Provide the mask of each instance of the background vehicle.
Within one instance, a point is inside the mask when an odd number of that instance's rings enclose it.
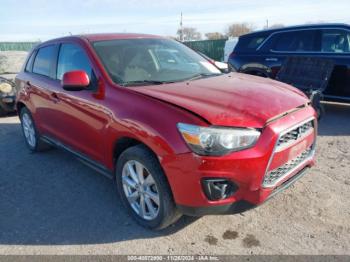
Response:
[[[206,55],[200,52],[197,52],[206,59],[212,64],[217,67],[220,71],[224,73],[228,73],[228,64],[223,62],[216,61],[212,59]]]
[[[267,30],[251,33],[240,37],[237,45],[231,54],[229,59],[229,63],[233,70],[244,73],[265,77],[275,78],[286,58],[292,56],[297,56],[321,58],[334,61],[334,69],[327,87],[324,92],[324,99],[333,101],[350,102],[350,26],[343,24],[319,24],[315,25],[306,25]]]
[[[67,150],[96,170],[116,180],[120,198],[133,218],[143,226],[156,229],[167,227],[183,214],[199,216],[207,214],[241,212],[260,204],[297,180],[314,164],[315,140],[317,125],[315,112],[302,92],[285,84],[268,79],[239,74],[222,74],[218,69],[197,53],[178,42],[157,36],[132,34],[105,34],[101,35],[74,36],[52,40],[41,44],[33,50],[23,68],[16,78],[16,83],[21,89],[17,97],[17,108],[19,113],[26,144],[31,151],[40,151],[51,145]]]
[[[15,99],[17,91],[18,91],[14,82],[15,76],[20,70],[24,62],[28,52],[10,51],[2,51],[0,54],[0,117],[10,112],[15,111]]]

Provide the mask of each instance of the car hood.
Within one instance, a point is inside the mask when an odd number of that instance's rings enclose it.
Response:
[[[9,73],[11,74],[5,73],[7,74],[1,74],[0,72],[0,78],[2,78],[12,82],[14,82],[16,75],[15,73]]]
[[[136,87],[131,88],[135,91],[164,101],[189,110],[205,119],[212,125],[261,128],[271,119],[308,103],[308,100],[302,92],[288,85],[269,79],[237,73],[232,73],[224,75],[196,80],[160,85]]]

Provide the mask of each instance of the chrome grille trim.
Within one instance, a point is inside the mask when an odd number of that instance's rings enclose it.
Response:
[[[265,187],[273,187],[300,167],[304,165],[305,163],[311,159],[314,153],[313,147],[311,146],[306,150],[293,159],[289,161],[283,165],[267,173],[264,178],[263,185]]]
[[[302,163],[297,167],[294,169],[297,169],[308,161],[312,159],[315,151],[316,141],[316,139],[315,118],[313,117],[309,117],[303,121],[281,132],[274,146],[274,148],[271,155],[266,168],[264,177],[263,178],[261,183],[262,187],[269,188],[273,187],[275,186],[287,176],[291,173],[293,173],[295,170],[290,171],[289,174],[287,174],[283,176],[277,181],[273,184],[266,186],[264,184],[264,180],[268,173],[269,168],[276,152],[278,152],[277,148],[277,144],[280,138],[285,134],[299,126],[300,126],[307,122],[312,121],[313,123],[314,137],[314,141],[312,147],[312,152],[309,158]]]
[[[301,139],[312,133],[314,130],[313,120],[309,120],[305,122],[304,122],[299,125],[288,131],[283,133],[279,138],[277,142],[276,151],[280,151],[290,146]]]

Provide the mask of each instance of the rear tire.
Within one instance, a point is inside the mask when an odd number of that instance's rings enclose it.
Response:
[[[39,133],[38,132],[31,114],[27,108],[23,107],[20,112],[20,118],[22,129],[23,136],[24,136],[27,147],[33,152],[38,152],[46,150],[52,147],[47,143],[43,141],[42,140]]]
[[[158,230],[163,229],[167,227],[178,220],[181,216],[177,209],[173,199],[170,187],[163,171],[155,155],[148,148],[143,145],[138,145],[126,149],[120,156],[117,162],[116,171],[116,179],[118,191],[124,205],[132,217],[141,225],[148,228]]]

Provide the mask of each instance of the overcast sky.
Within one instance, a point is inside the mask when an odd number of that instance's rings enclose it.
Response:
[[[269,24],[281,23],[287,25],[301,24],[307,22],[335,22],[350,23],[350,0],[327,1],[323,0],[286,0],[282,1],[270,0],[222,0],[218,1],[210,0],[98,0],[63,0],[59,1],[35,0],[16,1],[12,0],[0,0],[0,41],[46,40],[52,38],[72,34],[103,32],[129,32],[150,33],[170,36],[175,35],[179,25],[181,10],[183,14],[183,20],[184,26],[196,27],[202,33],[217,31],[224,33],[230,23],[238,23],[245,22],[253,24],[257,29],[261,29],[269,19]]]

